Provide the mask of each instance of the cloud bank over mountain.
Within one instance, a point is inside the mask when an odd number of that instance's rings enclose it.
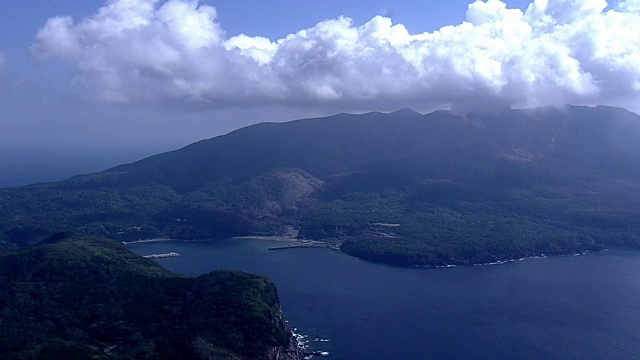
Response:
[[[227,37],[214,7],[191,0],[110,0],[94,14],[78,21],[68,17],[53,17],[38,32],[32,51],[37,57],[61,59],[77,66],[76,84],[85,92],[106,102],[121,103],[163,104],[191,110],[240,106],[280,105],[291,106],[333,106],[348,109],[430,106],[469,110],[490,107],[546,105],[564,103],[589,104],[600,103],[620,105],[635,103],[640,95],[640,0],[620,1],[610,6],[603,0],[534,0],[525,11],[509,8],[500,0],[476,1],[469,5],[465,22],[430,32],[412,34],[401,24],[394,24],[390,18],[379,16],[360,26],[347,17],[326,20],[277,40],[243,35]]]

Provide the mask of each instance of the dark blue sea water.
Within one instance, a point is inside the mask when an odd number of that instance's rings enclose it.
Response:
[[[236,269],[267,276],[277,285],[286,318],[308,339],[328,339],[328,342],[310,341],[311,348],[330,352],[328,359],[406,360],[417,359],[640,359],[640,253],[619,250],[581,256],[534,259],[494,266],[477,266],[442,269],[406,269],[370,263],[325,249],[296,249],[280,251],[267,251],[274,242],[245,240],[227,240],[218,242],[196,243],[167,242],[130,245],[136,253],[145,254],[175,251],[182,257],[158,260],[164,267],[175,272],[193,276],[219,269]]]

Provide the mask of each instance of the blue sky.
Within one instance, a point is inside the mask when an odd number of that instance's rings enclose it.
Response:
[[[564,104],[607,104],[639,111],[640,73],[640,0],[543,0],[371,1],[353,1],[145,0],[24,0],[0,2],[0,110],[0,168],[0,185],[62,178],[78,172],[93,171],[207,138],[259,121],[279,121],[344,112],[387,111],[408,107],[424,112],[444,108],[460,112]]]

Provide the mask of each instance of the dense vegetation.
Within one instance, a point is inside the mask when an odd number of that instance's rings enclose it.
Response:
[[[289,345],[290,335],[282,317],[275,287],[265,278],[232,271],[220,271],[194,278],[186,278],[167,272],[154,262],[135,255],[115,241],[63,234],[46,238],[42,243],[17,252],[0,255],[0,359],[269,359],[274,348],[284,349]]]
[[[157,237],[184,239],[211,239],[250,234],[277,234],[285,223],[297,226],[304,238],[336,238],[347,253],[367,259],[405,265],[434,265],[480,263],[543,254],[561,254],[600,249],[607,246],[639,246],[640,234],[640,117],[622,109],[603,107],[568,107],[505,111],[498,115],[457,117],[445,111],[423,115],[406,110],[390,114],[343,115],[275,124],[259,124],[177,150],[94,174],[78,176],[63,182],[0,190],[0,245],[6,249],[33,243],[52,231],[71,230],[123,240]]]

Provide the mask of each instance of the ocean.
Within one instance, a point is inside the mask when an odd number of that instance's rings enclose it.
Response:
[[[161,242],[128,245],[138,254],[178,252],[180,257],[155,260],[168,270],[193,277],[218,269],[234,269],[266,276],[276,284],[286,318],[312,350],[329,352],[325,359],[407,360],[439,359],[640,359],[640,251],[618,250],[578,256],[531,259],[499,265],[428,269],[401,268],[366,262],[328,249],[295,249],[269,252],[270,247],[284,244],[258,240],[223,240],[214,242]]]

